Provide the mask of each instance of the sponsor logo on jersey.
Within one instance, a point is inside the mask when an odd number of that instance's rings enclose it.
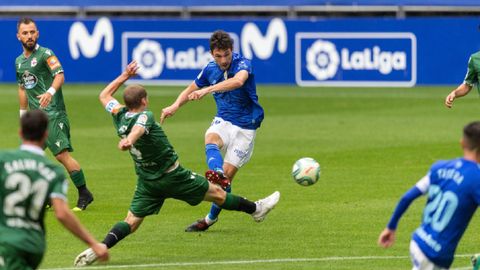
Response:
[[[31,67],[35,67],[37,64],[37,59],[34,57],[31,61],[30,65],[31,63]]]
[[[295,74],[297,83],[302,86],[326,85],[333,86],[413,86],[416,82],[416,37],[411,33],[297,33],[295,37],[296,45],[296,57]]]
[[[58,68],[61,67],[60,63],[57,58],[56,56],[49,56],[51,57],[47,58],[47,65],[49,66],[50,70],[53,70]]]
[[[184,32],[180,33],[162,32],[124,32],[122,35],[122,64],[124,68],[132,60],[136,60],[139,66],[138,74],[141,79],[153,82],[171,82],[172,84],[187,83],[191,82],[191,78],[196,76],[209,62],[213,60],[208,45],[211,32]],[[238,36],[234,33],[229,33],[234,41],[234,51],[238,51]],[[176,78],[174,81],[170,78]]]
[[[35,74],[31,73],[27,70],[22,74],[22,84],[24,88],[28,90],[31,89],[32,89],[37,85],[38,81],[38,80]]]
[[[145,114],[141,114],[138,118],[136,122],[137,125],[145,126],[147,122],[148,118],[149,117]]]

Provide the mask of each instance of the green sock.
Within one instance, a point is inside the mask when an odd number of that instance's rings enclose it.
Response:
[[[221,205],[220,206],[221,208],[229,210],[239,210],[240,198],[239,196],[234,195],[230,193],[226,193],[226,197],[225,202]]]
[[[80,171],[74,171],[70,172],[70,176],[72,180],[72,181],[77,188],[85,185],[86,183],[84,174],[82,169],[78,170]]]
[[[110,231],[102,242],[109,248],[113,247],[114,245],[124,238],[130,234],[131,230],[129,224],[123,221],[117,222]]]

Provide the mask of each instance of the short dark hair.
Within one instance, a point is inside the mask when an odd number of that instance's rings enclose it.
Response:
[[[469,150],[475,150],[480,151],[480,121],[476,121],[468,124],[464,127],[463,131],[463,135],[466,146]]]
[[[128,109],[135,109],[139,107],[140,107],[142,99],[147,97],[147,93],[144,87],[140,85],[136,84],[132,84],[132,85],[127,86],[124,91],[123,96],[124,102]]]
[[[37,110],[28,111],[20,117],[21,131],[21,135],[24,140],[33,141],[41,141],[45,134],[47,130],[48,124],[48,117],[46,113],[40,110],[36,109]]]
[[[35,21],[32,18],[28,17],[23,17],[19,19],[17,23],[17,33],[21,24],[28,24],[32,23],[36,25]]]
[[[213,52],[214,49],[218,49],[222,50],[233,49],[233,40],[230,36],[229,34],[222,30],[217,30],[211,35],[210,42],[210,50]]]

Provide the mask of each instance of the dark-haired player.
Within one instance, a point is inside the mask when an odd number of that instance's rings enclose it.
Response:
[[[70,154],[73,150],[70,140],[70,126],[66,111],[63,95],[62,86],[64,82],[63,68],[52,50],[41,46],[37,43],[39,36],[39,32],[35,23],[31,18],[21,18],[17,24],[17,37],[23,48],[23,53],[16,58],[15,64],[17,81],[19,85],[18,91],[20,106],[20,115],[26,112],[28,107],[30,110],[37,109],[41,109],[45,111],[49,118],[49,124],[48,137],[46,145],[58,161],[63,164],[70,176],[78,191],[78,199],[74,211],[83,211],[93,201],[93,197],[91,193],[87,188],[84,173],[79,164]]]
[[[205,175],[209,179],[221,180],[223,188],[229,193],[231,190],[230,184],[239,169],[249,161],[252,156],[257,127],[259,128],[264,117],[264,112],[258,101],[256,90],[255,78],[250,60],[232,51],[233,47],[233,41],[228,33],[218,29],[210,37],[210,51],[214,60],[204,67],[196,79],[184,90],[180,94],[174,103],[162,110],[161,120],[162,124],[165,118],[173,116],[178,109],[190,100],[198,100],[211,92],[217,105],[217,113],[205,135],[205,141],[206,161],[209,168]],[[185,229],[189,232],[205,231],[217,221],[221,208],[213,203],[209,214],[204,218],[198,220]]]

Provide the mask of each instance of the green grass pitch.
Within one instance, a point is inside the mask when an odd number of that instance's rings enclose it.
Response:
[[[401,195],[426,173],[430,165],[438,159],[449,159],[462,155],[459,143],[462,128],[467,122],[479,119],[480,100],[476,92],[458,100],[450,111],[442,103],[450,87],[382,88],[308,88],[273,86],[260,86],[257,91],[265,112],[265,119],[257,134],[254,153],[250,162],[240,170],[233,185],[233,192],[255,200],[279,189],[282,195],[280,202],[263,223],[257,224],[247,215],[237,212],[223,212],[218,223],[205,233],[185,233],[184,228],[196,219],[204,216],[210,207],[206,202],[194,208],[180,201],[167,200],[159,215],[148,217],[136,233],[129,236],[111,250],[111,261],[107,264],[95,264],[100,269],[311,269],[409,269],[408,248],[411,233],[418,226],[425,200],[421,199],[413,204],[400,222],[396,243],[393,248],[385,250],[378,247],[376,241]],[[71,125],[72,140],[75,150],[73,155],[82,165],[95,200],[88,210],[77,215],[98,240],[102,240],[113,224],[125,217],[135,185],[135,176],[129,155],[116,149],[117,139],[109,116],[99,104],[97,97],[104,85],[82,85],[68,84],[63,88]],[[184,166],[200,173],[205,171],[203,136],[215,112],[213,97],[207,96],[203,100],[189,103],[163,125]],[[87,247],[63,229],[49,211],[46,220],[48,247],[41,269],[71,268],[74,257]],[[18,104],[15,85],[1,85],[0,149],[18,147]],[[300,157],[313,157],[321,164],[320,181],[311,187],[300,186],[292,180],[291,171],[293,163]],[[458,256],[452,268],[468,268],[468,255],[479,252],[479,218],[475,216],[457,250]],[[148,87],[150,107],[158,119],[163,107],[172,103],[182,87]],[[76,191],[70,186],[69,196],[71,206],[76,202]]]

